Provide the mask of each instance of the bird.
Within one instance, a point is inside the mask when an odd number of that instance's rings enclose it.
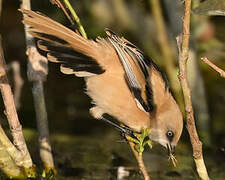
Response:
[[[29,33],[33,36],[38,39],[37,44],[38,48],[45,52],[47,58],[50,62],[59,63],[61,72],[65,74],[73,74],[78,77],[83,77],[86,83],[86,93],[91,97],[93,106],[89,111],[94,118],[106,120],[103,115],[107,114],[115,118],[121,124],[125,125],[128,128],[123,128],[119,125],[113,124],[124,131],[129,130],[133,132],[140,132],[144,129],[150,128],[149,139],[158,143],[167,148],[169,154],[173,153],[182,133],[183,125],[183,121],[182,114],[177,104],[170,91],[168,82],[165,74],[154,62],[151,58],[146,55],[136,46],[123,37],[117,36],[115,33],[108,29],[105,30],[106,34],[106,38],[98,37],[94,40],[84,38],[79,33],[72,30],[44,15],[30,10],[19,9],[24,14],[22,22],[29,26]]]

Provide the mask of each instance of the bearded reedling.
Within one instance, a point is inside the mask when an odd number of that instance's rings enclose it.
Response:
[[[183,124],[182,115],[178,106],[170,92],[167,80],[165,75],[155,63],[134,45],[124,38],[118,36],[109,30],[106,30],[107,38],[102,38],[98,37],[95,41],[86,39],[77,33],[49,18],[38,13],[29,10],[19,9],[24,15],[23,23],[29,25],[29,33],[39,39],[37,43],[38,47],[47,53],[47,57],[49,61],[61,64],[60,69],[62,73],[69,74],[73,74],[79,77],[83,77],[86,82],[86,92],[92,98],[94,106],[89,111],[95,118],[104,120],[114,125],[123,132],[130,134],[130,132],[140,132],[145,129],[150,129],[148,136],[152,140],[157,142],[166,147],[173,162],[175,161],[172,155],[182,132]],[[125,125],[127,129],[107,120],[103,115],[108,114],[117,119],[119,123]]]

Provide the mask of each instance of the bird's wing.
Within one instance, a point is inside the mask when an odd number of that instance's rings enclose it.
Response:
[[[154,109],[153,95],[151,85],[149,79],[149,70],[151,65],[151,60],[146,58],[138,48],[136,47],[131,43],[125,39],[124,38],[120,38],[114,34],[114,33],[109,30],[106,30],[107,35],[109,40],[115,49],[117,53],[125,72],[125,78],[128,86],[139,108],[146,112],[152,112]]]
[[[98,74],[102,74],[105,70],[97,63],[95,59],[91,57],[74,50],[71,46],[64,44],[60,44],[53,42],[41,40],[40,39],[37,43],[39,48],[47,52],[47,57],[49,61],[61,64],[60,69],[64,74],[74,74],[79,77],[83,77],[90,76]]]
[[[105,56],[106,51],[102,51],[102,44],[98,43],[94,41],[85,39],[77,33],[64,26],[57,22],[47,17],[35,12],[29,10],[21,9],[19,10],[25,15],[23,19],[23,23],[29,26],[29,33],[40,40],[38,42],[38,47],[43,51],[47,52],[47,56],[49,61],[56,62],[61,64],[61,71],[66,74],[74,74],[80,77],[90,76],[103,73],[105,70],[101,63],[97,60],[101,59],[101,56]]]

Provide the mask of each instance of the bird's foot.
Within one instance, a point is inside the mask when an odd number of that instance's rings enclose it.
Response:
[[[126,137],[128,141],[133,142],[135,145],[135,150],[139,153],[143,153],[144,149],[144,148],[147,144],[151,149],[152,147],[152,142],[149,138],[150,129],[148,128],[144,129],[140,132],[142,133],[133,133],[133,134],[135,137],[128,136]]]

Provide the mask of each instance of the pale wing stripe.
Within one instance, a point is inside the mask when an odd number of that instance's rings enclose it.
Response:
[[[140,89],[141,89],[141,87],[137,80],[137,77],[136,79],[134,72],[133,74],[132,68],[129,62],[126,57],[127,57],[126,53],[125,52],[122,48],[118,47],[118,44],[111,39],[109,38],[110,41],[116,50],[121,61],[125,70],[127,77],[133,88],[134,87]]]
[[[150,110],[147,104],[146,104],[141,96],[141,87],[137,80],[137,79],[133,71],[128,59],[126,57],[130,55],[126,53],[122,45],[120,48],[120,44],[116,43],[119,41],[116,39],[111,37],[109,39],[115,49],[116,50],[120,60],[121,61],[125,71],[126,75],[126,79],[128,82],[128,86],[129,86],[132,93],[134,97],[136,103],[138,107],[139,108],[143,111],[145,112],[149,112]]]
[[[145,62],[143,58],[143,55],[142,54],[138,52],[133,52],[135,51],[131,48],[126,46],[125,51],[132,57],[134,57],[131,59],[136,60],[136,65],[137,63],[138,67],[139,65],[146,79],[149,77],[148,68],[148,67]]]

